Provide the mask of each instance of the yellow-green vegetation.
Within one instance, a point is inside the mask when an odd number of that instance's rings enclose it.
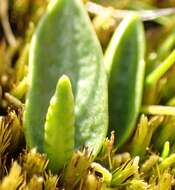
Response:
[[[168,190],[175,188],[175,73],[175,29],[175,1],[141,0],[96,0],[92,1],[84,0],[58,0],[58,10],[64,11],[57,13],[53,3],[48,10],[46,5],[55,0],[0,0],[0,190],[38,190],[42,189],[51,190]],[[52,75],[46,75],[48,68],[46,64],[42,69],[42,62],[56,60],[61,48],[65,48],[59,59],[59,66],[63,69],[54,75],[54,84],[50,85],[49,97],[44,105],[43,103],[41,89],[46,94],[49,89],[44,89],[52,80]],[[30,115],[42,119],[41,132],[40,127],[28,122],[27,130],[31,130],[29,135],[25,133],[24,111],[26,111],[27,92],[33,95],[38,95],[34,102]],[[114,92],[114,96],[109,95],[109,106],[118,106],[117,115],[112,111],[112,116],[115,120],[106,138],[107,126],[107,84],[110,88],[108,92]],[[41,64],[37,73],[42,87],[35,86],[35,92],[31,91],[31,83],[36,84],[29,73],[32,69],[28,67],[29,60],[31,62],[31,51],[34,56],[34,62],[37,68],[37,63]],[[45,38],[44,44],[51,35],[53,44],[57,41],[56,51],[51,44],[49,44],[53,51],[49,55],[49,49],[45,49],[48,54],[40,58],[36,52],[42,53],[43,37]],[[47,11],[52,9],[56,12],[50,17],[55,19],[48,23],[44,20],[38,27],[38,23]],[[39,40],[35,42],[40,49],[30,49],[36,45],[30,43],[36,29],[40,31]],[[108,62],[106,76],[103,68],[100,64],[104,54]],[[43,111],[41,105],[45,106],[44,118],[38,117],[38,106]],[[66,28],[61,26],[61,18],[67,23]],[[64,43],[67,38],[71,39],[73,44]],[[57,30],[53,31],[55,21],[58,21]],[[144,69],[142,60],[144,56],[145,41],[146,49],[144,63]],[[49,34],[43,33],[43,28],[48,30]],[[41,138],[42,144],[38,143],[36,138]],[[34,135],[33,128],[40,137]],[[42,23],[50,25],[44,28]],[[83,62],[90,65],[83,67]],[[83,108],[85,102],[87,110]],[[61,78],[63,74],[69,75]],[[74,29],[72,38],[72,27]],[[137,34],[141,34],[140,39]],[[72,57],[76,51],[76,56]],[[44,77],[40,77],[42,72]],[[126,66],[133,63],[130,67]],[[90,98],[86,99],[87,94]]]

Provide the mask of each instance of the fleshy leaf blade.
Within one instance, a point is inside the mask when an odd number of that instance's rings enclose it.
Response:
[[[113,36],[105,54],[105,63],[106,69],[108,73],[108,77],[109,109],[109,125],[110,129],[116,131],[116,139],[118,146],[121,146],[128,138],[131,134],[135,126],[136,120],[139,113],[142,98],[143,84],[145,65],[144,59],[145,45],[144,30],[140,19],[137,14],[131,14],[123,20],[123,21],[120,25],[116,30]]]
[[[75,98],[76,129],[75,144],[77,148],[83,145],[88,146],[95,156],[100,148],[106,136],[108,122],[107,109],[107,83],[105,70],[102,64],[103,56],[101,48],[94,31],[93,30],[87,13],[84,8],[83,3],[79,0],[53,0],[47,10],[45,15],[41,21],[35,34],[32,41],[29,59],[29,72],[30,84],[27,99],[24,117],[24,124],[27,143],[29,147],[37,147],[42,153],[43,149],[44,125],[47,109],[49,105],[49,101],[54,92],[57,80],[63,73],[69,76],[72,83],[72,87]]]

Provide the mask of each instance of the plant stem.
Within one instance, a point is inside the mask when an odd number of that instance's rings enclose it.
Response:
[[[146,85],[152,86],[153,84],[157,84],[156,83],[168,70],[175,62],[175,51],[174,49],[165,61],[161,64],[147,76],[146,81]]]
[[[149,114],[154,115],[154,114],[159,115],[168,115],[175,116],[175,107],[168,106],[154,105],[149,105],[147,106],[143,106],[141,109],[141,113]]]
[[[91,14],[99,15],[104,14],[105,11],[109,11],[111,8],[112,13],[112,16],[117,19],[120,18],[122,18],[121,19],[125,17],[129,14],[133,13],[135,11],[129,10],[124,10],[114,9],[110,7],[110,8],[108,7],[104,7],[98,4],[92,2],[88,2],[86,5],[88,12],[93,13]],[[175,8],[163,8],[165,9],[151,10],[144,10],[138,11],[142,20],[145,21],[149,20],[153,20],[162,16],[166,16],[175,13]]]
[[[8,14],[8,0],[0,0],[0,16],[3,29],[7,40],[10,45],[11,46],[15,46],[16,44],[16,40],[11,28],[9,21]]]

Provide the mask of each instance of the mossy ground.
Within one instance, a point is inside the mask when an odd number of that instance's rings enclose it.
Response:
[[[175,66],[173,66],[154,84],[148,87],[145,85],[143,100],[143,105],[163,105],[165,109],[165,114],[149,114],[153,111],[146,109],[146,114],[141,113],[138,119],[138,123],[135,131],[133,135],[123,147],[118,150],[113,148],[114,132],[104,143],[101,151],[96,160],[92,162],[92,158],[86,147],[80,151],[75,152],[71,160],[67,163],[63,169],[56,174],[52,174],[47,168],[48,161],[45,155],[39,154],[35,149],[31,150],[26,150],[25,140],[23,132],[23,112],[27,87],[28,52],[30,45],[30,40],[38,21],[46,8],[48,2],[45,0],[0,0],[0,87],[0,189],[4,190],[27,189],[69,189],[96,190],[100,189],[107,190],[113,189],[142,190],[148,189],[153,190],[167,190],[175,188],[175,128],[175,116],[165,116],[170,106],[175,106]],[[161,63],[166,59],[175,46],[175,13],[168,16],[162,16],[152,21],[144,21],[147,43],[146,66],[146,77]],[[110,38],[121,19],[112,17],[111,9],[104,14],[94,15],[91,13],[92,22],[104,50]],[[174,1],[170,0],[163,1],[153,0],[146,0],[142,1],[132,0],[114,0],[106,1],[101,1],[103,6],[108,2],[112,6],[117,9],[153,9],[171,7],[175,7]]]

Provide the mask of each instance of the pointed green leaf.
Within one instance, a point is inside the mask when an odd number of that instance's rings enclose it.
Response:
[[[85,10],[81,0],[52,0],[47,10],[45,15],[41,21],[33,38],[30,50],[29,61],[29,72],[30,86],[25,109],[24,120],[25,133],[28,146],[31,147],[36,146],[41,152],[43,150],[44,124],[47,110],[49,105],[49,101],[54,92],[58,77],[60,77],[63,73],[69,76],[72,83],[73,94],[75,95],[75,109],[76,119],[75,123],[76,129],[75,134],[75,144],[76,148],[86,144],[93,152],[94,156],[97,154],[106,135],[108,118],[107,117],[107,84],[105,71],[102,62],[103,57],[101,48],[92,27],[87,13]]]
[[[59,79],[54,96],[51,99],[46,118],[45,126],[44,141],[44,150],[47,154],[50,161],[49,160],[49,165],[53,172],[54,171],[58,171],[65,163],[71,156],[74,148],[74,125],[75,121],[74,106],[74,99],[73,95],[70,81],[68,77],[64,75]]]
[[[128,138],[135,126],[136,121],[139,111],[141,103],[143,86],[144,70],[145,67],[144,60],[145,43],[143,27],[139,17],[135,13],[125,18],[115,32],[112,38],[108,48],[105,54],[105,63],[106,67],[109,77],[109,90],[109,125],[110,129],[116,131],[116,141],[119,146],[123,144]]]

